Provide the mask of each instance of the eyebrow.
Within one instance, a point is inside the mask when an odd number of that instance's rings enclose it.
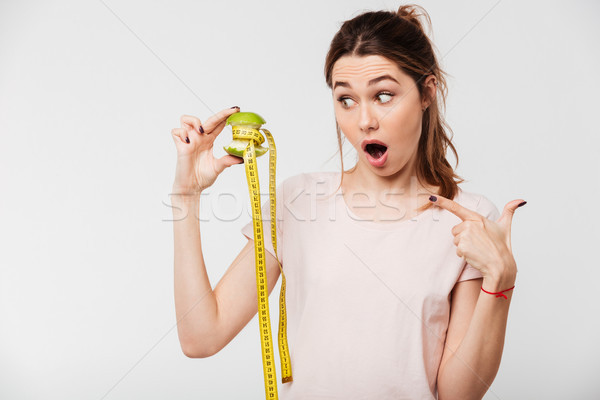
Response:
[[[370,86],[375,84],[378,82],[385,80],[391,80],[395,82],[399,85],[401,84],[396,80],[396,79],[391,76],[387,74],[386,74],[373,79],[368,82],[367,86]],[[348,82],[342,81],[336,81],[334,85],[334,89],[338,87],[338,86],[343,87],[351,88],[350,84]]]

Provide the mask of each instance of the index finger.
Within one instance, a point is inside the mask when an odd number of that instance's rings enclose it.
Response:
[[[206,134],[210,134],[218,126],[223,122],[231,115],[240,111],[239,107],[230,107],[232,108],[225,109],[215,114],[206,120],[202,125]]]
[[[452,200],[439,195],[433,195],[435,196],[430,196],[429,200],[440,207],[447,210],[460,218],[464,221],[467,220],[480,220],[483,216],[476,212],[472,210],[466,208],[456,202]]]

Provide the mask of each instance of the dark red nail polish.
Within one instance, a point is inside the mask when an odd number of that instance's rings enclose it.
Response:
[[[240,109],[240,107],[238,106],[234,106],[230,108],[233,108],[231,109],[235,108]]]
[[[202,126],[201,125],[199,129],[200,133],[204,133],[204,130]]]
[[[190,143],[189,137],[186,137],[185,139],[187,143]]]
[[[517,206],[520,207],[524,205],[527,204],[527,201],[524,201],[522,202]]]
[[[435,202],[437,201],[437,197],[433,195],[432,194],[429,198],[430,201]]]

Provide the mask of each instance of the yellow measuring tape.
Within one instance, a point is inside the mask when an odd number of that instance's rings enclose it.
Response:
[[[282,280],[280,295],[280,308],[278,337],[282,376],[282,383],[293,381],[287,339],[287,322],[285,300],[285,294],[286,282],[282,266],[277,256],[276,219],[276,147],[271,133],[266,129],[256,129],[243,126],[232,126],[233,139],[248,140],[243,156],[252,207],[253,230],[255,245],[255,256],[258,308],[258,317],[260,332],[266,399],[278,399],[274,358],[269,311],[267,278],[265,262],[265,255],[259,179],[256,161],[255,145],[260,145],[266,141],[261,131],[266,135],[269,147],[269,188],[271,227],[271,237],[275,254],[280,268]]]

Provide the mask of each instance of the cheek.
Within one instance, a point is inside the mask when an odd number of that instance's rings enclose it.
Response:
[[[342,134],[349,138],[351,138],[353,134],[353,128],[357,124],[353,121],[351,119],[348,115],[340,112],[336,112],[335,115],[337,123],[339,127],[342,132]]]
[[[402,154],[402,157],[410,157],[417,149],[421,133],[420,122],[415,120],[415,115],[405,115],[401,118],[390,118],[390,125],[386,127],[387,131],[395,133],[391,142],[395,150],[395,154]]]
[[[399,133],[398,137],[405,141],[410,141],[416,137],[417,139],[420,134],[422,120],[418,110],[417,111],[405,108],[399,108],[394,114],[389,116],[393,118],[386,118],[389,124],[387,127],[390,131]]]

